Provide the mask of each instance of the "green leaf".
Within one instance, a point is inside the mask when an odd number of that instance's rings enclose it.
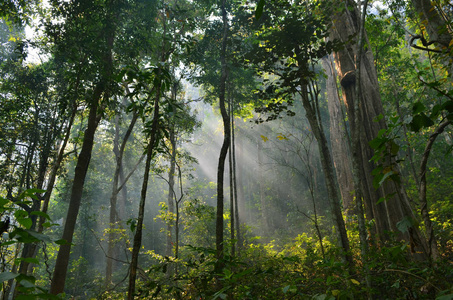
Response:
[[[0,282],[2,282],[10,280],[15,278],[20,275],[19,274],[10,272],[2,272],[0,275]]]
[[[255,17],[257,20],[261,18],[262,15],[265,2],[264,0],[260,0],[258,4],[257,5],[255,12]]]
[[[378,122],[384,118],[383,114],[379,114],[379,115],[375,117],[373,121],[376,122]]]
[[[385,129],[380,129],[377,136],[379,138],[383,137],[386,133],[387,131],[387,129],[383,128]]]
[[[373,181],[372,183],[374,188],[377,189],[378,189],[381,184],[382,180],[383,176],[384,178],[384,173],[379,171],[378,173],[376,170],[376,168],[375,168],[372,173],[376,173],[371,175],[375,176],[373,177]],[[379,168],[382,170],[382,167]]]
[[[39,264],[40,263],[38,259],[37,258],[27,257],[25,258],[18,258],[14,261],[18,262],[23,261],[29,263],[35,264]]]
[[[372,140],[368,142],[371,148],[377,150],[375,149],[379,149],[381,146],[385,141],[386,140],[380,137],[377,137]]]
[[[375,203],[377,204],[381,203],[385,201],[387,201],[386,197],[380,197],[378,201]]]
[[[436,296],[436,300],[453,300],[453,294],[447,294],[449,295],[444,295],[437,297]]]
[[[64,245],[71,244],[69,243],[64,239],[58,239],[60,240],[56,240],[55,243],[59,245]]]
[[[440,111],[442,110],[442,106],[438,104],[439,105],[436,105],[432,108],[430,116],[431,119],[436,119],[439,115]]]
[[[41,233],[35,232],[37,231],[30,230],[26,230],[30,235],[39,240],[45,242],[51,242],[51,239],[47,236]]]
[[[283,293],[285,293],[286,294],[290,287],[290,285],[286,286],[282,289]]]
[[[391,142],[391,153],[392,155],[396,155],[398,152],[400,148],[399,145],[397,145],[392,139]]]
[[[29,218],[18,218],[17,221],[18,223],[27,229],[30,229],[32,225],[32,220]]]
[[[127,221],[127,225],[130,225],[130,228],[131,232],[135,232],[136,226],[136,219],[130,219]]]
[[[28,189],[24,191],[24,192],[19,195],[18,199],[21,200],[29,197],[30,198],[37,200],[39,200],[37,196],[35,195],[41,193],[45,193],[46,191],[47,190],[38,189],[34,188],[32,189]]]
[[[416,102],[413,106],[412,111],[413,114],[415,115],[420,113],[424,111],[425,110],[425,106],[420,102]]]
[[[415,132],[418,132],[421,128],[428,127],[434,125],[434,122],[427,116],[423,113],[420,114],[415,116],[414,116],[412,121],[410,124],[411,130]]]
[[[46,219],[50,220],[50,219],[49,215],[43,212],[39,211],[34,211],[29,214],[32,215],[40,216]]]
[[[406,233],[413,225],[413,222],[411,218],[409,217],[405,217],[405,218],[396,224],[398,231],[399,229],[402,233]]]
[[[9,201],[8,199],[1,197],[0,198],[0,207],[2,207],[8,203]]]
[[[453,113],[453,100],[449,100],[451,101],[448,101],[443,104],[443,108],[448,111],[448,112]]]

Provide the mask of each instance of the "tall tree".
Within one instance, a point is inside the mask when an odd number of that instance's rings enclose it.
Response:
[[[339,98],[337,87],[335,68],[334,67],[332,58],[330,55],[322,58],[322,63],[324,70],[327,74],[326,91],[327,98],[329,99],[328,103],[330,127],[330,137],[332,148],[332,156],[335,166],[335,170],[339,186],[342,199],[343,208],[346,214],[350,215],[354,213],[353,198],[351,192],[354,188],[353,187],[352,171],[349,159],[350,149],[350,142],[347,125],[345,120],[346,118],[345,113]]]
[[[119,116],[116,116],[115,121],[115,133],[113,149],[114,155],[115,153],[116,163],[115,172],[113,177],[112,194],[111,192],[110,202],[109,229],[107,257],[106,270],[106,286],[110,285],[113,269],[113,263],[115,243],[115,230],[120,220],[117,208],[117,201],[119,192],[125,189],[123,165],[123,157],[127,141],[131,135],[139,115],[137,111],[134,111],[132,118],[120,144],[119,141]],[[123,183],[119,181],[123,179]],[[127,197],[127,194],[122,196]],[[127,199],[123,199],[125,202]],[[123,176],[121,176],[122,172]]]
[[[91,37],[101,42],[99,50],[92,49],[94,43],[86,43],[79,41],[84,47],[85,53],[95,53],[99,56],[92,55],[91,59],[98,67],[98,78],[93,82],[93,86],[87,99],[88,113],[87,127],[84,133],[82,148],[78,156],[67,215],[62,238],[65,242],[59,248],[50,290],[52,294],[61,294],[64,290],[72,240],[82,197],[82,193],[94,143],[94,136],[106,106],[114,92],[113,76],[114,72],[113,49],[119,18],[119,11],[121,2],[112,0],[105,3],[105,10],[99,9],[90,1],[83,1],[75,3],[53,3],[60,6],[54,10],[60,12],[66,20],[59,33],[57,28],[49,25],[49,32],[55,34],[54,44],[62,50],[66,41],[79,38],[84,39],[88,37],[83,35],[90,31]],[[80,32],[80,27],[87,31],[84,33]]]
[[[356,58],[359,53],[357,41],[348,42],[350,37],[358,35],[360,15],[355,4],[351,1],[339,1],[337,14],[330,32],[331,39],[342,42],[344,46],[341,50],[336,51],[334,55],[342,90],[343,100],[347,106],[349,123],[351,128],[362,128],[361,132],[358,137],[360,150],[355,150],[360,157],[360,174],[355,174],[363,179],[361,184],[366,210],[367,218],[376,220],[376,233],[383,241],[389,237],[385,233],[389,231],[399,232],[397,224],[405,219],[408,223],[415,219],[405,192],[397,181],[385,182],[376,190],[373,184],[373,178],[372,174],[375,166],[370,160],[374,153],[368,143],[377,136],[380,130],[386,128],[385,120],[381,117],[384,113],[380,96],[377,75],[373,62],[373,55],[370,49],[363,51],[360,60],[361,65],[360,82],[361,86],[360,101],[360,118],[356,118],[354,107],[356,100]],[[410,226],[408,236],[413,243],[414,251],[425,253],[423,239],[415,226]],[[365,32],[364,37],[365,45],[368,41]],[[358,120],[363,120],[358,124],[354,124]],[[398,172],[397,170],[390,170],[390,172]],[[390,176],[394,173],[390,173],[386,176]]]
[[[224,245],[224,233],[223,235],[224,227],[223,219],[224,209],[224,180],[225,162],[230,143],[230,120],[226,108],[226,93],[227,71],[227,63],[226,59],[227,51],[228,27],[229,27],[227,15],[226,0],[221,0],[221,5],[220,5],[223,27],[222,31],[220,55],[221,67],[219,83],[219,105],[222,117],[223,124],[224,138],[219,156],[217,172],[217,194],[216,229],[216,259],[217,257],[216,271],[220,272],[223,265]]]
[[[284,1],[267,3],[267,8],[260,21],[259,27],[264,26],[266,30],[259,31],[257,45],[250,54],[248,58],[257,64],[263,74],[267,72],[276,76],[274,81],[269,80],[266,86],[262,91],[260,95],[274,100],[262,110],[275,114],[269,119],[276,119],[275,113],[279,114],[287,110],[289,104],[296,99],[300,99],[305,110],[306,116],[318,144],[322,168],[326,179],[326,185],[332,216],[339,238],[339,243],[344,251],[343,256],[348,263],[352,264],[349,243],[340,204],[340,198],[332,160],[320,111],[319,95],[320,91],[316,81],[317,71],[314,66],[317,61],[334,48],[332,42],[325,43],[322,39],[326,32],[326,21],[319,12],[328,7],[322,6],[316,7],[312,4],[302,1],[295,3]]]

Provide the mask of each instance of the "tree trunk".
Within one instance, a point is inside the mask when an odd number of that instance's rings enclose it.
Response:
[[[440,124],[436,130],[430,137],[424,151],[421,162],[420,169],[420,176],[419,197],[421,214],[424,222],[428,245],[428,256],[433,262],[439,258],[439,254],[432,224],[429,213],[429,209],[427,200],[426,195],[427,186],[426,185],[426,169],[429,156],[433,145],[438,135],[442,133],[445,129],[451,122],[447,120]]]
[[[174,177],[175,179],[176,159],[176,139],[175,132],[174,128],[171,128],[169,136],[170,138],[171,150],[170,167],[168,175],[169,177],[168,182],[169,186],[167,202],[168,206],[168,211],[172,216],[175,212],[175,204],[176,198],[174,186],[175,186],[175,182]],[[173,228],[174,224],[172,219],[167,226],[167,235],[166,256],[174,256],[173,249]]]
[[[326,88],[327,88],[328,107],[330,120],[330,136],[332,148],[332,156],[335,168],[337,178],[342,198],[343,208],[347,216],[355,213],[353,202],[353,198],[352,191],[354,190],[353,183],[351,166],[349,161],[350,153],[350,146],[349,134],[346,127],[345,116],[338,94],[336,79],[336,74],[331,56],[329,56],[322,59],[322,64],[327,76]]]
[[[90,161],[94,140],[94,136],[103,112],[105,105],[109,102],[111,77],[113,73],[113,47],[116,29],[113,20],[116,17],[112,15],[112,11],[109,11],[108,16],[105,21],[106,25],[103,29],[101,38],[105,44],[105,51],[101,59],[101,77],[94,88],[92,98],[89,102],[89,112],[87,128],[84,135],[82,148],[78,157],[71,193],[70,201],[62,238],[66,243],[60,246],[57,257],[54,271],[50,288],[50,293],[55,295],[62,293],[64,289],[69,261],[71,246],[77,218],[81,203],[84,184]],[[101,105],[101,98],[103,104]]]
[[[143,181],[142,185],[138,216],[137,221],[136,232],[134,236],[133,246],[129,274],[129,281],[127,297],[128,300],[133,300],[135,292],[135,283],[137,272],[138,262],[138,258],[142,242],[142,235],[146,196],[150,169],[152,156],[155,147],[158,143],[157,137],[159,129],[160,102],[162,90],[163,81],[161,77],[163,74],[161,64],[159,64],[156,77],[157,81],[157,86],[155,86],[155,97],[153,105],[153,119],[151,127],[149,145],[148,143],[146,154],[146,161]],[[165,64],[166,60],[165,54],[166,52],[166,42],[167,26],[166,25],[167,20],[164,16],[163,26],[162,41],[160,56],[160,62]]]
[[[153,151],[156,145],[159,122],[159,105],[161,89],[161,83],[160,79],[158,85],[156,88],[156,96],[154,102],[153,120],[150,135],[150,139],[147,147],[146,156],[146,161],[143,181],[142,185],[136,229],[134,237],[130,269],[128,290],[127,297],[128,300],[133,300],[135,292],[135,283],[137,272],[139,252],[142,244],[142,236],[145,206],[147,189]],[[162,75],[159,69],[158,78]]]
[[[263,146],[262,148],[263,141],[260,136],[258,139],[257,149],[258,169],[258,178],[259,182],[258,184],[259,190],[259,194],[261,217],[261,234],[264,236],[269,236],[270,227],[269,221],[270,215],[268,212],[268,205],[266,199],[265,175],[263,159],[262,157],[263,155]]]
[[[372,183],[373,179],[371,173],[375,166],[370,160],[375,153],[368,145],[369,141],[376,137],[379,130],[387,128],[384,119],[377,120],[378,115],[383,115],[383,109],[380,96],[377,75],[373,62],[373,56],[370,50],[361,54],[361,69],[360,76],[361,92],[361,106],[360,110],[363,122],[359,125],[362,129],[359,137],[361,148],[359,152],[361,169],[358,175],[362,180],[362,190],[368,219],[374,218],[376,231],[381,240],[387,240],[386,231],[397,231],[397,223],[401,221],[406,217],[415,218],[411,210],[406,196],[394,182],[385,182],[379,189],[375,190]],[[351,129],[355,127],[354,105],[356,96],[356,67],[355,62],[358,51],[357,44],[346,44],[343,49],[335,53],[334,57],[342,88],[343,100],[346,106]],[[357,35],[359,18],[360,14],[353,1],[348,0],[341,3],[346,7],[341,15],[337,16],[335,25],[331,30],[331,38],[335,40],[346,41],[349,36]],[[424,252],[423,241],[417,228],[413,228],[410,233],[410,238],[418,248],[413,250]],[[379,199],[387,196],[387,201],[382,201],[378,204]],[[366,33],[363,40],[367,42]],[[347,6],[354,8],[350,11]]]
[[[226,8],[226,0],[222,0],[221,6],[223,26],[223,32],[220,57],[221,63],[221,75],[219,85],[219,105],[222,117],[224,130],[224,138],[219,157],[217,173],[217,196],[216,227],[216,255],[217,261],[215,267],[216,272],[220,272],[223,266],[224,246],[223,244],[224,240],[224,236],[223,232],[224,228],[223,220],[224,208],[224,178],[225,162],[229,146],[230,146],[230,120],[225,105],[225,92],[227,77],[226,50],[228,29],[228,22]]]
[[[438,9],[436,9],[436,3],[432,1],[428,0],[411,0],[412,3],[418,13],[425,28],[429,36],[429,42],[433,43],[438,47],[436,48],[446,52],[448,55],[448,50],[450,46],[450,43],[453,37],[453,34],[447,25],[444,19],[439,13]],[[428,48],[428,45],[424,45],[424,47]],[[451,51],[449,55],[451,56]]]
[[[231,152],[232,146],[230,143],[230,150],[228,153],[229,170],[230,190],[230,229],[231,251],[231,255],[235,257],[235,244],[233,241],[235,238],[235,217],[234,196],[234,186],[233,171],[232,150]],[[231,111],[232,113],[231,106],[231,100],[230,103],[230,122],[231,120]]]
[[[316,106],[317,104],[317,91],[313,91],[313,89],[306,86],[301,88],[301,93],[300,91],[303,106],[311,128],[318,144],[318,148],[320,155],[322,167],[326,181],[326,185],[334,224],[339,235],[339,242],[344,251],[343,255],[346,262],[350,265],[352,265],[352,258],[350,252],[350,248],[344,221],[341,210],[340,203],[339,192],[337,188],[337,183],[335,179],[333,163],[325,134],[323,130],[322,123],[320,117],[319,111]]]
[[[237,175],[236,160],[236,156],[235,133],[234,112],[232,109],[231,126],[231,144],[232,162],[232,166],[233,182],[234,204],[236,230],[237,248],[237,254],[239,255],[242,243],[240,229],[240,221],[239,216],[238,197]]]
[[[65,283],[73,235],[80,206],[82,197],[82,193],[86,175],[91,157],[92,150],[94,142],[94,136],[100,120],[100,116],[97,111],[99,107],[98,104],[103,91],[103,86],[99,83],[95,89],[89,113],[87,128],[85,131],[82,149],[79,155],[75,171],[68,211],[64,228],[62,239],[66,241],[66,243],[60,246],[56,261],[50,289],[50,293],[56,295],[63,292]]]
[[[106,267],[106,288],[110,285],[112,280],[113,266],[113,260],[115,249],[115,236],[116,238],[115,230],[119,221],[117,206],[117,197],[119,192],[118,185],[121,178],[122,168],[123,156],[126,144],[130,136],[138,118],[138,113],[134,112],[133,117],[123,138],[121,145],[119,145],[119,116],[116,117],[115,126],[115,134],[113,151],[115,155],[116,165],[113,180],[112,193],[110,199],[109,230],[108,239],[108,245]],[[123,189],[125,188],[123,181]]]

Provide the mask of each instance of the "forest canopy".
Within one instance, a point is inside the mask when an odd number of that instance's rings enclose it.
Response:
[[[0,299],[453,299],[453,45],[453,5],[448,1],[414,0],[359,1],[347,0],[256,0],[250,1],[162,0],[3,0],[0,7]]]

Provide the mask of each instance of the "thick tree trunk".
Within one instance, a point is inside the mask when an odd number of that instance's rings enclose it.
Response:
[[[80,206],[82,197],[82,193],[86,175],[91,157],[92,150],[94,142],[94,136],[100,120],[100,115],[98,115],[98,103],[104,89],[100,83],[95,90],[92,103],[90,108],[87,127],[85,131],[82,149],[78,157],[71,193],[70,201],[62,238],[66,243],[60,246],[56,261],[50,289],[50,293],[55,295],[63,292],[65,283],[73,235]]]
[[[371,173],[375,166],[370,160],[375,153],[368,145],[369,141],[376,137],[379,130],[387,128],[384,119],[377,121],[377,117],[384,113],[380,97],[376,69],[375,71],[371,50],[363,53],[360,60],[361,64],[360,80],[361,88],[361,112],[362,124],[358,125],[362,128],[359,138],[361,149],[357,154],[360,158],[361,165],[360,176],[362,180],[362,190],[365,203],[367,218],[375,220],[376,228],[379,237],[383,240],[387,239],[386,231],[398,232],[396,224],[406,218],[415,218],[411,210],[406,196],[394,182],[386,182],[376,191],[373,186]],[[334,56],[343,92],[343,99],[346,105],[351,128],[355,128],[355,122],[354,106],[356,95],[356,72],[355,62],[358,51],[357,44],[346,44],[343,50],[336,52]],[[356,35],[358,30],[359,13],[353,1],[345,1],[341,4],[354,8],[351,10],[346,7],[342,14],[336,17],[335,25],[331,30],[331,38],[346,41],[349,36]],[[410,233],[410,238],[418,247],[413,251],[424,252],[423,241],[417,228],[413,228]],[[387,197],[387,201],[378,202],[381,197]],[[363,40],[367,42],[366,34]]]
[[[354,190],[351,166],[349,161],[350,153],[350,146],[349,134],[346,127],[345,117],[338,94],[336,79],[336,73],[333,64],[332,58],[329,56],[322,59],[322,64],[327,76],[326,88],[327,88],[328,107],[330,120],[330,136],[332,148],[332,156],[335,168],[337,178],[342,198],[343,208],[347,215],[352,215],[355,211],[353,203],[353,196],[351,192]]]
[[[114,20],[113,11],[107,12],[106,25],[103,29],[101,38],[105,44],[105,51],[103,54],[101,64],[101,77],[99,82],[95,85],[91,101],[89,101],[89,112],[87,128],[85,132],[81,151],[78,157],[71,193],[70,201],[62,238],[66,243],[60,246],[57,257],[54,271],[50,288],[50,293],[55,295],[62,293],[64,289],[72,241],[78,214],[82,198],[83,188],[91,157],[95,133],[102,116],[105,105],[109,102],[111,77],[113,73],[113,47],[116,29]],[[103,104],[101,106],[101,99]]]
[[[451,32],[451,27],[447,26],[445,20],[439,13],[438,9],[435,8],[437,4],[433,1],[427,0],[411,0],[412,3],[418,13],[425,28],[429,36],[427,43],[434,43],[438,50],[448,53],[451,41],[453,37],[453,32]],[[428,47],[428,45],[423,45],[423,47]],[[451,56],[451,51],[449,55]]]

